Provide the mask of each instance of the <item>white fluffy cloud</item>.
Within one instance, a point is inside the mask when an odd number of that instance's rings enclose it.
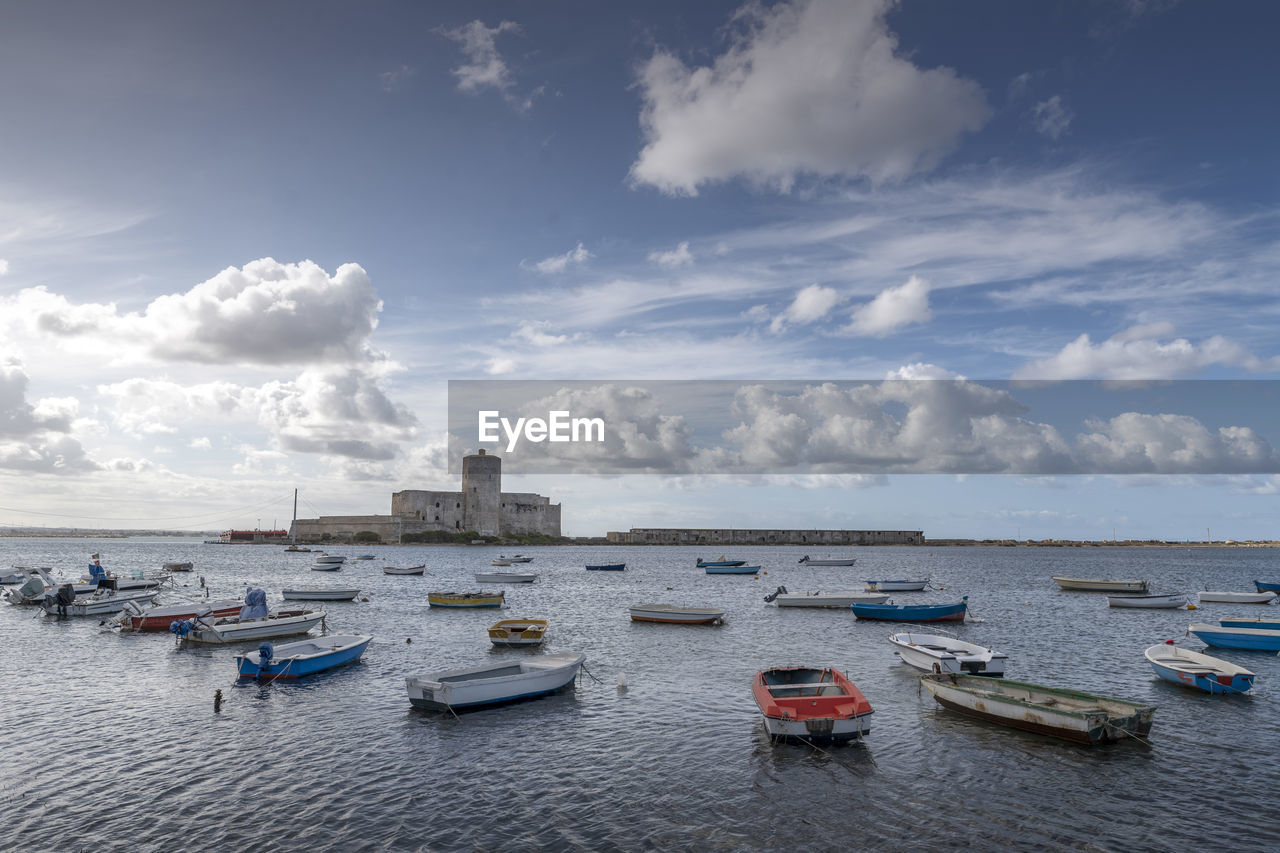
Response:
[[[694,261],[689,241],[681,241],[676,248],[671,250],[650,252],[647,257],[650,262],[665,269],[673,269],[692,265]]]
[[[1251,370],[1278,369],[1280,359],[1261,360],[1242,346],[1224,337],[1215,335],[1196,344],[1182,337],[1174,338],[1174,327],[1166,322],[1133,326],[1096,345],[1087,334],[1082,334],[1052,356],[1032,362],[1018,369],[1013,376],[1018,379],[1066,379],[1089,378],[1125,379],[1160,379],[1194,375],[1211,366],[1237,366]]]
[[[840,294],[833,288],[813,284],[799,290],[786,310],[772,321],[770,329],[774,332],[780,332],[788,325],[803,325],[812,323],[825,317],[840,300]]]
[[[796,0],[771,6],[751,3],[733,16],[741,29],[732,46],[711,65],[691,69],[673,54],[659,49],[640,70],[639,83],[644,103],[641,119],[647,141],[631,171],[632,179],[669,193],[696,194],[701,185],[740,176],[787,191],[801,174],[895,180],[932,167],[953,148],[962,133],[979,128],[991,113],[979,85],[946,68],[921,69],[903,55],[884,18],[892,1]]]
[[[65,398],[40,399],[33,405],[27,399],[28,378],[22,363],[7,357],[0,361],[0,468],[42,473],[64,473],[97,469],[99,465],[88,457],[80,443],[69,434],[78,408],[76,401]]]
[[[853,334],[882,337],[892,333],[905,326],[927,322],[932,316],[929,304],[930,282],[913,274],[903,285],[884,289],[870,302],[855,309],[846,331]]]
[[[548,275],[563,273],[571,266],[579,266],[585,264],[593,255],[579,242],[576,247],[561,255],[550,257],[537,262],[532,265],[534,269],[540,273]]]

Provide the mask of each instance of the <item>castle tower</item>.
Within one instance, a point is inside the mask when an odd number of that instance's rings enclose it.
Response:
[[[501,461],[499,457],[487,455],[484,449],[480,449],[476,454],[464,456],[462,473],[463,509],[463,525],[465,529],[472,530],[481,535],[500,536],[501,474]]]

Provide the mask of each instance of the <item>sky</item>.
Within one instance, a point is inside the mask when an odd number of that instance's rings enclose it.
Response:
[[[582,380],[612,391],[592,400],[622,423],[635,413],[627,382],[730,379],[736,382],[942,379],[983,396],[986,381],[1097,380],[1274,380],[1280,377],[1278,101],[1275,4],[1127,0],[1045,3],[797,0],[771,3],[23,2],[0,11],[0,525],[191,529],[287,526],[297,488],[300,516],[388,513],[393,490],[457,488],[446,437],[449,380]],[[1274,395],[1263,391],[1252,404],[1137,398],[1132,411],[1057,411],[1051,435],[1013,406],[994,430],[987,412],[898,399],[877,422],[924,458],[960,433],[1008,456],[1011,441],[1100,449],[1090,466],[845,471],[799,466],[775,474],[645,466],[646,474],[512,474],[503,484],[561,501],[568,536],[647,526],[906,528],[934,537],[1280,539]],[[729,414],[733,441],[772,459],[820,409],[746,393]]]

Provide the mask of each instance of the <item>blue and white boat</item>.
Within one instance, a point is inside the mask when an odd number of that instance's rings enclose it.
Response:
[[[405,679],[410,703],[416,707],[444,710],[452,710],[507,703],[549,694],[573,682],[585,660],[585,653],[561,653],[526,657],[517,662],[501,662],[473,668],[453,670]]]
[[[907,605],[854,603],[849,607],[858,619],[868,620],[908,622],[925,622],[964,621],[967,611],[967,595],[960,602],[937,604]]]
[[[1273,591],[1280,592],[1280,581],[1264,581],[1254,580],[1255,586],[1258,592]]]
[[[698,557],[695,564],[698,567],[732,567],[745,565],[746,560],[736,560],[732,561],[724,560],[722,555],[720,560],[714,561],[704,561]]]
[[[1219,625],[1229,628],[1247,628],[1269,630],[1280,630],[1280,619],[1255,617],[1224,617],[1219,620]]]
[[[274,647],[270,642],[263,642],[257,651],[236,655],[237,670],[241,678],[272,679],[301,677],[356,661],[361,657],[373,636],[334,634],[311,638]]]
[[[617,564],[589,564],[585,566],[586,570],[591,571],[621,571],[625,570],[625,563],[621,563]]]
[[[887,592],[904,591],[923,591],[930,581],[929,577],[922,579],[900,579],[878,580],[866,580],[866,590],[871,591]]]
[[[1280,652],[1280,630],[1275,630],[1219,626],[1197,623],[1189,626],[1188,631],[1209,646],[1259,651]]]
[[[1195,688],[1214,694],[1244,693],[1252,689],[1255,673],[1230,662],[1199,653],[1176,647],[1171,641],[1149,647],[1145,652],[1145,657],[1159,677],[1172,683]]]
[[[761,566],[747,566],[743,565],[723,566],[704,564],[704,570],[706,574],[756,575],[761,569]]]

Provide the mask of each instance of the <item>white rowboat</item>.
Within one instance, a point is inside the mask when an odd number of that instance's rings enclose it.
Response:
[[[1128,595],[1118,596],[1108,595],[1107,599],[1109,607],[1124,608],[1148,608],[1171,609],[1180,608],[1189,604],[1189,597],[1184,594],[1148,594],[1146,595]]]
[[[980,645],[944,635],[902,632],[891,634],[889,638],[901,660],[908,665],[926,672],[957,673],[1000,677],[1004,675],[1007,656]]]
[[[1250,604],[1269,604],[1277,595],[1276,591],[1253,592],[1205,591],[1198,593],[1199,602]]]
[[[354,588],[292,588],[282,590],[282,598],[289,600],[345,601],[354,599],[360,591]]]
[[[875,604],[885,603],[890,597],[888,593],[872,593],[853,591],[839,591],[823,592],[819,591],[803,593],[779,593],[771,598],[780,607],[848,608],[852,603]],[[767,596],[766,601],[771,599]]]
[[[1062,590],[1083,591],[1127,592],[1144,593],[1149,592],[1149,583],[1144,580],[1118,580],[1079,578],[1063,576],[1053,576],[1052,578]]]
[[[421,708],[449,710],[498,704],[549,694],[573,682],[586,657],[581,653],[562,653],[529,657],[516,663],[498,663],[473,668],[452,670],[406,679],[406,687],[411,704]]]
[[[535,581],[537,577],[537,573],[505,572],[477,572],[474,574],[476,582],[487,583],[531,583]]]
[[[709,624],[722,621],[726,611],[718,609],[686,607],[668,604],[642,604],[629,607],[630,617],[633,621],[685,624]]]

